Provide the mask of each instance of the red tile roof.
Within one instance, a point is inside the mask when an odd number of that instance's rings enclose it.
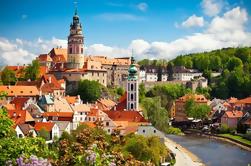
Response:
[[[247,98],[242,99],[238,101],[237,100],[237,104],[251,104],[251,97],[247,97]]]
[[[73,112],[45,112],[41,115],[44,117],[52,117],[50,116],[57,117],[69,117],[69,118],[73,117]]]
[[[178,102],[185,102],[190,99],[194,99],[196,101],[194,102],[201,103],[207,103],[208,101],[204,95],[198,94],[187,94],[183,96],[176,100]]]
[[[48,122],[36,122],[34,127],[36,131],[40,131],[41,129],[45,129],[45,130],[50,132],[51,130],[52,132],[52,129],[55,124],[56,123]]]
[[[125,92],[124,95],[121,96],[119,100],[119,103],[112,108],[111,110],[118,111],[124,111],[127,107],[126,103],[127,105],[127,92]]]
[[[25,105],[25,104],[29,99],[30,98],[20,97],[15,97],[10,103],[15,105],[15,108],[19,110],[23,110],[22,109]]]
[[[69,104],[73,104],[76,103],[76,102],[78,98],[78,96],[65,96],[65,98]]]
[[[137,122],[149,122],[137,111],[105,111],[105,112],[108,116],[108,117],[114,121],[120,121]]]
[[[7,97],[8,96],[17,96],[15,97],[22,96],[38,96],[39,94],[38,88],[35,86],[0,86],[0,91],[3,91],[8,93]]]
[[[50,56],[46,54],[40,54],[37,59],[40,61],[52,62],[52,60]]]
[[[8,110],[8,114],[9,118],[13,120],[16,125],[21,124],[23,124],[27,122],[33,122],[34,120],[28,111],[24,110]]]
[[[226,111],[225,114],[228,118],[241,118],[243,116],[243,112],[241,111]]]

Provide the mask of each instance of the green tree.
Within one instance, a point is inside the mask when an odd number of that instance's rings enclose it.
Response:
[[[185,111],[187,116],[190,117],[194,118],[195,119],[202,119],[202,120],[208,117],[208,115],[211,110],[209,106],[205,104],[199,104],[195,103],[194,99],[192,98],[188,100],[187,100],[185,104]]]
[[[78,93],[81,97],[81,99],[85,102],[93,102],[97,100],[101,95],[101,91],[102,85],[96,81],[82,80],[81,80],[78,85]]]
[[[15,134],[15,132],[13,128],[12,127],[14,124],[12,120],[10,118],[9,120],[8,114],[5,108],[0,108],[0,139],[7,137],[14,136]]]
[[[250,60],[250,49],[246,48],[237,48],[235,52],[235,56],[241,59],[243,63],[251,61]]]
[[[116,90],[118,95],[122,96],[125,92],[125,91],[122,87],[118,87]]]
[[[243,67],[243,63],[242,63],[241,59],[240,59],[236,57],[233,57],[228,61],[227,66],[228,70],[231,71],[237,68],[242,68]]]
[[[145,98],[146,92],[146,91],[144,83],[140,83],[139,88],[139,102],[140,102]]]
[[[10,71],[7,67],[2,71],[1,75],[1,79],[4,85],[15,85],[15,84],[17,80],[16,75],[15,77],[15,72],[11,70]]]
[[[29,79],[33,81],[38,79],[40,73],[38,72],[40,72],[39,68],[40,68],[39,62],[38,60],[34,60],[33,59],[32,64],[28,65],[28,66],[25,70],[25,75],[24,77],[27,81]]]

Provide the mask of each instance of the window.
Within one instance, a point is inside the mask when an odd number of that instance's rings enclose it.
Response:
[[[89,117],[89,121],[91,121],[91,117]]]
[[[72,54],[72,48],[70,48],[69,51],[70,54]]]
[[[95,121],[95,117],[93,117],[93,121]]]
[[[106,126],[109,126],[109,122],[106,122]]]
[[[83,112],[80,112],[80,115],[83,115]]]
[[[23,91],[20,92],[23,93]]]
[[[145,133],[145,130],[143,130],[143,133]]]
[[[108,133],[110,133],[110,129],[108,129]]]
[[[133,84],[131,84],[131,91],[133,91]]]
[[[80,121],[82,121],[82,117],[81,116]]]
[[[83,54],[83,48],[81,48],[81,54]]]
[[[156,130],[154,130],[154,133],[156,133]]]
[[[92,76],[94,76],[94,72],[92,72]]]
[[[71,74],[68,75],[71,76]]]
[[[132,98],[134,98],[133,94],[131,94],[131,100],[135,100]]]
[[[134,107],[133,103],[131,103],[131,109],[135,108]]]

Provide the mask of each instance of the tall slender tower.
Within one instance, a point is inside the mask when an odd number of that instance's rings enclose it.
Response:
[[[75,10],[75,14],[73,17],[73,21],[70,26],[70,34],[68,37],[68,49],[67,66],[68,68],[72,68],[76,69],[78,68],[82,68],[84,64],[84,37],[82,31],[82,26],[79,20],[79,16],[77,14],[77,7]]]
[[[138,110],[139,101],[138,94],[138,79],[137,68],[135,64],[135,60],[133,56],[131,58],[131,64],[128,70],[127,88],[127,110]]]

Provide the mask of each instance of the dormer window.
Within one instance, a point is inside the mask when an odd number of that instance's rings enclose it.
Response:
[[[23,93],[23,91],[20,91],[20,93]]]

